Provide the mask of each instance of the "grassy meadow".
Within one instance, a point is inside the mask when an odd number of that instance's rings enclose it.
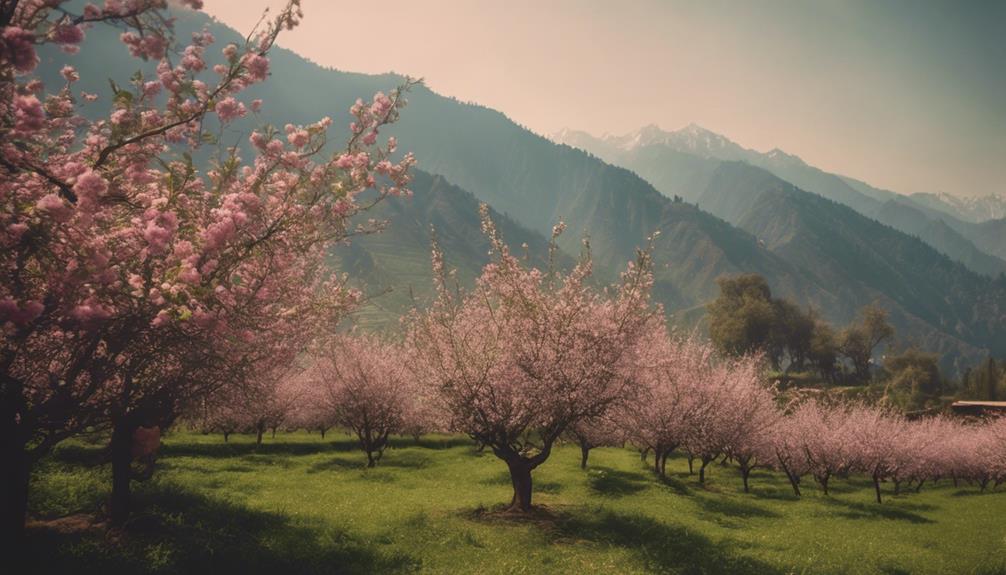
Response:
[[[134,517],[122,531],[108,531],[98,519],[110,485],[109,467],[95,464],[101,448],[76,442],[62,447],[38,469],[32,484],[30,546],[39,572],[88,573],[464,573],[915,573],[1006,574],[1006,490],[982,494],[972,487],[955,488],[948,482],[896,497],[888,491],[883,505],[874,504],[872,487],[863,480],[835,481],[831,497],[825,497],[805,478],[803,499],[796,499],[782,475],[758,471],[752,478],[753,493],[745,494],[735,467],[713,466],[706,488],[699,485],[682,458],[668,462],[668,481],[659,481],[631,450],[611,448],[593,450],[587,471],[579,469],[579,449],[563,446],[534,474],[537,514],[520,520],[496,512],[512,495],[505,465],[490,453],[478,453],[464,437],[446,436],[397,440],[376,468],[370,469],[346,434],[282,433],[258,447],[249,436],[233,436],[225,445],[221,436],[179,433],[166,436],[154,479],[135,485]]]

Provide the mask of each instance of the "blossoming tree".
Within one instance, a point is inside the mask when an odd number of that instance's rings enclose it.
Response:
[[[324,408],[332,414],[332,420],[338,425],[346,427],[355,434],[361,448],[367,455],[368,467],[374,467],[381,458],[391,434],[400,432],[405,424],[411,400],[406,371],[402,361],[403,354],[397,346],[372,335],[338,337],[332,341],[327,354],[316,363],[313,370],[322,389]]]
[[[332,323],[352,308],[358,296],[324,266],[326,248],[358,231],[350,218],[386,196],[407,194],[411,155],[393,161],[394,141],[378,146],[379,128],[395,120],[403,101],[398,91],[353,106],[352,136],[343,152],[325,158],[327,118],[310,125],[260,129],[250,136],[256,158],[246,163],[234,149],[218,149],[210,166],[196,165],[188,151],[208,145],[207,117],[223,125],[255,111],[261,103],[240,101],[241,90],[269,76],[268,52],[280,31],[297,25],[301,12],[295,0],[243,44],[222,47],[222,63],[210,66],[205,57],[214,40],[208,32],[196,33],[189,44],[176,53],[165,0],[107,1],[103,7],[88,4],[76,15],[54,0],[2,2],[0,46],[0,281],[0,457],[0,540],[16,545],[22,536],[30,466],[58,442],[84,429],[112,428],[113,455],[130,456],[123,446],[140,426],[169,424],[186,402],[234,381],[300,346],[298,338],[313,322]],[[155,76],[135,75],[130,86],[116,87],[104,118],[88,119],[81,110],[96,97],[74,89],[80,75],[70,65],[62,69],[63,86],[44,86],[36,76],[36,45],[49,42],[75,52],[89,27],[107,23],[126,29],[120,38],[133,55],[158,62]],[[113,520],[123,519],[122,508],[113,504]]]
[[[532,507],[532,471],[548,459],[555,441],[574,423],[600,415],[634,394],[637,386],[628,369],[631,351],[658,320],[658,312],[649,302],[651,278],[649,252],[641,252],[623,275],[621,283],[605,291],[594,290],[587,282],[592,265],[586,257],[568,275],[552,269],[546,272],[527,267],[510,253],[488,215],[488,207],[481,208],[483,230],[491,244],[491,259],[471,292],[450,288],[439,248],[434,246],[433,263],[438,299],[427,309],[414,311],[409,320],[408,342],[412,350],[411,363],[417,376],[433,390],[450,420],[451,428],[468,434],[508,465],[514,491],[510,510],[525,513]],[[554,228],[552,246],[562,230],[561,223]]]

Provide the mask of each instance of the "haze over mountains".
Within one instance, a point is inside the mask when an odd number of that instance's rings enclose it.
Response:
[[[700,199],[718,162],[739,161],[765,170],[803,189],[850,207],[861,214],[921,239],[939,251],[979,273],[996,277],[1006,270],[1006,262],[1002,258],[1006,237],[996,239],[988,230],[998,228],[996,224],[989,224],[1003,207],[1002,198],[991,196],[966,200],[928,194],[906,196],[878,188],[850,177],[829,173],[808,164],[798,157],[777,148],[765,153],[744,148],[727,138],[691,123],[681,130],[667,132],[652,124],[625,135],[596,137],[581,131],[564,130],[552,136],[555,141],[583,149],[611,163],[629,168],[641,175],[670,197],[679,196],[729,220],[724,210],[731,210],[734,198],[718,196],[729,205],[709,205]]]
[[[818,308],[824,317],[843,326],[862,306],[877,301],[887,309],[902,338],[943,354],[945,367],[972,363],[988,353],[1006,355],[1006,279],[994,279],[1006,270],[1006,236],[1001,219],[979,222],[953,217],[940,199],[922,202],[814,168],[784,152],[756,153],[694,125],[675,133],[649,127],[622,138],[594,138],[582,133],[566,132],[557,143],[528,131],[497,111],[445,97],[421,86],[412,91],[400,122],[387,131],[420,160],[412,199],[387,202],[375,214],[390,220],[389,230],[378,236],[360,238],[334,254],[338,267],[375,294],[390,289],[364,314],[371,322],[388,322],[430,291],[429,232],[431,224],[462,282],[470,282],[486,259],[486,245],[479,232],[478,201],[489,203],[508,242],[516,249],[526,242],[531,259],[544,263],[548,232],[560,218],[569,225],[559,244],[566,262],[580,253],[582,236],[589,235],[599,280],[611,281],[655,230],[655,297],[684,324],[699,322],[706,303],[717,296],[716,277],[752,271],[766,277],[775,293]],[[345,111],[356,98],[395,88],[403,79],[394,75],[363,75],[324,69],[286,50],[274,51],[271,80],[248,90],[247,99],[262,98],[267,104],[259,118],[248,118],[220,137],[223,144],[246,146],[247,135],[259,124],[309,123],[330,115],[339,131],[349,118]],[[113,34],[97,29],[87,35],[89,54],[103,53],[103,59],[72,60],[77,67],[102,66],[81,76],[86,79],[113,75],[123,85],[137,65]],[[197,13],[179,13],[179,37],[209,24],[219,46],[241,39],[234,31]],[[108,85],[93,81],[80,88],[107,96]],[[47,52],[45,57],[72,61],[70,56]],[[345,131],[331,135],[339,143]]]

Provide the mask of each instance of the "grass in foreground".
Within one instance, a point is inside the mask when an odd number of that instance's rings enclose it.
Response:
[[[707,487],[700,487],[682,459],[668,461],[669,480],[660,482],[630,449],[595,449],[587,472],[579,469],[579,449],[562,447],[534,474],[536,504],[543,507],[530,519],[513,519],[493,512],[512,495],[505,465],[488,453],[478,453],[464,437],[436,436],[415,445],[403,438],[374,469],[365,469],[365,458],[344,435],[322,441],[319,435],[281,434],[257,448],[249,437],[233,437],[227,445],[219,435],[173,434],[166,439],[155,480],[137,486],[134,518],[121,533],[88,524],[108,495],[109,470],[86,465],[95,449],[75,444],[62,449],[38,471],[33,484],[32,513],[39,519],[29,533],[38,572],[167,573],[609,573],[891,573],[1006,574],[1006,492],[980,494],[971,487],[925,486],[921,493],[887,497],[883,506],[872,503],[872,488],[866,481],[836,482],[831,497],[824,497],[807,484],[803,499],[795,499],[783,477],[762,471],[752,478],[753,494],[744,494],[734,467],[713,467]]]

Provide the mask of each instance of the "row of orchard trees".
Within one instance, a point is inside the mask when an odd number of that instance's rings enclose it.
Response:
[[[242,385],[226,387],[208,397],[189,414],[189,424],[201,427],[204,431],[222,433],[226,442],[233,432],[255,433],[257,443],[261,443],[265,432],[275,433],[277,429],[301,429],[320,432],[323,439],[330,428],[346,429],[356,437],[372,468],[380,459],[392,433],[410,435],[417,440],[425,433],[444,429],[426,396],[425,390],[418,386],[407,370],[401,345],[375,335],[337,335],[323,338],[312,346],[309,358],[291,362],[284,371],[249,380]]]
[[[532,501],[532,471],[547,460],[556,442],[565,438],[580,445],[584,467],[591,447],[632,443],[644,453],[653,452],[655,472],[664,475],[667,458],[677,450],[698,466],[699,482],[705,482],[707,466],[718,460],[733,462],[739,469],[746,491],[752,469],[769,467],[784,473],[799,496],[801,479],[811,475],[827,493],[830,478],[861,474],[872,479],[880,502],[882,481],[893,482],[895,490],[945,478],[973,482],[984,488],[1006,482],[1006,418],[972,425],[940,417],[911,422],[889,408],[858,403],[829,405],[812,400],[784,404],[764,379],[762,356],[720,357],[711,343],[668,333],[659,307],[650,304],[650,254],[642,250],[617,284],[601,290],[590,283],[591,260],[585,256],[569,273],[531,268],[509,253],[483,206],[483,229],[490,241],[492,258],[471,291],[452,285],[436,244],[432,257],[438,297],[432,306],[409,314],[404,347],[381,344],[372,338],[336,345],[349,354],[326,365],[323,389],[343,389],[331,405],[363,422],[392,395],[399,394],[399,411],[422,400],[426,428],[464,432],[507,464],[513,484],[512,511],[528,511]],[[366,442],[357,424],[346,415],[342,424],[350,427]],[[551,245],[562,231],[561,223],[554,231]]]
[[[165,427],[198,402],[243,383],[277,378],[303,350],[311,333],[339,322],[357,303],[360,296],[327,268],[326,255],[333,245],[381,224],[356,224],[351,218],[386,196],[407,195],[412,155],[394,155],[395,141],[378,142],[379,129],[396,119],[403,100],[397,92],[354,104],[350,138],[337,154],[326,153],[328,117],[309,125],[258,128],[249,136],[250,161],[237,156],[237,149],[215,145],[215,132],[241,117],[257,113],[262,101],[242,102],[242,90],[269,77],[268,53],[280,32],[297,25],[302,13],[294,0],[241,43],[214,48],[212,34],[202,31],[187,39],[175,39],[167,0],[106,0],[102,5],[43,0],[0,1],[0,545],[14,553],[21,548],[32,466],[62,440],[84,432],[110,431],[113,474],[112,521],[119,524],[128,512],[133,443],[140,427]],[[63,66],[59,85],[43,84],[36,47],[52,43],[78,58],[88,58],[85,34],[96,25],[122,29],[123,50],[155,63],[105,99],[78,90],[79,72],[71,65]],[[190,8],[198,8],[202,0],[186,0]]]

